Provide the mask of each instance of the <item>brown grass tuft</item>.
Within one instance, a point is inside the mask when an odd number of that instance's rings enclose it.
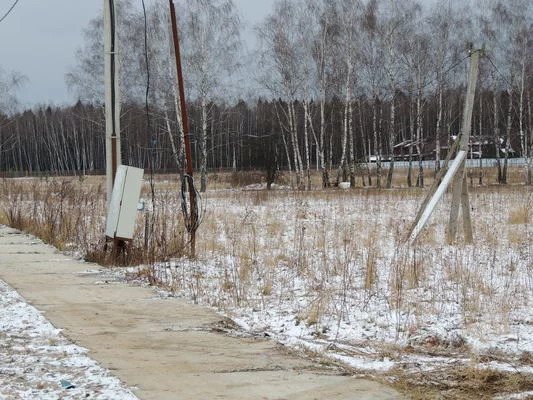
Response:
[[[526,205],[521,205],[509,211],[509,224],[513,225],[520,224],[528,224],[530,220],[530,214],[529,207]]]

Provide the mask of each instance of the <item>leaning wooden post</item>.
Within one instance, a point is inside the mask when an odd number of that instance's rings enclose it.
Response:
[[[468,191],[466,176],[466,161],[471,130],[472,113],[478,73],[479,58],[483,51],[477,50],[470,53],[471,61],[467,93],[461,131],[459,137],[447,156],[444,167],[437,176],[428,194],[418,212],[407,237],[407,241],[413,243],[426,224],[440,199],[452,181],[455,176],[457,178],[453,186],[453,196],[447,235],[448,242],[452,242],[456,238],[459,208],[460,204],[463,212],[463,221],[465,236],[465,241],[471,243],[473,238]],[[457,154],[448,170],[447,163],[457,149]],[[442,177],[442,182],[438,183]]]
[[[120,143],[120,105],[119,66],[117,52],[118,37],[116,29],[116,9],[114,0],[104,0],[104,48],[105,70],[105,109],[106,131],[106,174],[107,204],[109,208],[112,192],[117,169],[121,164]]]
[[[465,239],[466,243],[472,243],[473,237],[468,190],[466,171],[466,158],[461,165],[460,171],[457,175],[453,190],[450,217],[448,225],[447,240],[450,244],[456,239],[457,231],[457,222],[459,210],[461,206],[463,217],[463,223]],[[471,62],[468,82],[468,86],[464,109],[460,141],[458,150],[468,152],[471,132],[471,125],[473,109],[479,67],[479,56],[483,53],[482,49],[471,52]]]

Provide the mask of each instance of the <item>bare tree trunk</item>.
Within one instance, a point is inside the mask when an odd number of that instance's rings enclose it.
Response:
[[[328,187],[330,186],[329,179],[329,174],[325,162],[325,156],[324,152],[325,148],[325,96],[324,92],[320,104],[320,146],[319,150],[320,158],[320,165],[322,172],[322,184],[324,188]]]
[[[344,180],[344,177],[346,169],[346,151],[348,131],[348,112],[349,104],[345,102],[345,107],[343,115],[343,123],[341,145],[341,151],[342,151],[338,169],[337,172],[336,182],[336,186],[339,186],[339,183]]]
[[[207,108],[206,99],[202,96],[201,105],[201,124],[200,151],[200,164],[201,182],[201,186],[200,191],[205,192],[207,188]]]
[[[418,170],[417,187],[424,188],[424,177],[423,162],[422,129],[422,120],[421,91],[420,86],[417,92],[417,133],[416,144],[417,148],[419,165]]]
[[[302,189],[303,177],[303,171],[302,162],[297,135],[296,118],[293,102],[289,102],[288,105],[289,129],[291,134],[291,140],[293,148],[294,163],[295,167],[296,177],[296,184],[298,189]]]
[[[371,153],[370,149],[371,143],[370,145],[370,140],[367,140],[364,127],[363,120],[363,102],[359,99],[359,121],[361,136],[363,151],[364,158],[366,166],[366,170],[368,177],[368,185],[371,186],[372,184],[371,172],[370,163],[370,157],[369,157]],[[363,174],[363,186],[365,186],[364,173]]]
[[[348,127],[349,111],[351,100],[351,93],[350,88],[351,86],[350,81],[351,83],[352,64],[348,59],[348,68],[346,78],[346,86],[345,99],[343,121],[341,158],[337,174],[336,185],[338,186],[341,180],[341,174],[345,176],[346,166],[346,151],[348,131]]]
[[[316,169],[317,173],[321,168],[320,149],[320,147],[319,139],[317,136],[314,127],[313,120],[311,114],[309,110],[309,106],[308,104],[308,109],[307,116],[308,126],[311,131],[314,142],[316,146],[315,158],[316,162]]]
[[[333,155],[332,140],[332,134],[331,131],[328,140],[328,149],[329,147],[328,156],[328,170],[332,170]],[[330,123],[332,128],[330,129],[333,129],[334,123],[334,114],[333,110],[330,114]]]
[[[305,152],[306,164],[307,186],[307,190],[311,190],[311,184],[310,161],[309,149],[308,128],[308,105],[307,101],[303,101],[304,113],[304,130]]]
[[[180,174],[180,178],[183,178],[183,164],[181,155],[182,149],[182,143],[181,139],[176,146],[176,141],[173,134],[169,116],[166,108],[164,112],[164,117],[168,135],[171,146],[172,154],[174,158],[177,167]]]
[[[16,149],[17,147],[17,155],[16,168],[14,168],[20,172],[24,171],[23,170],[22,161],[22,146],[20,132],[19,120],[17,118],[15,125],[17,144]]]
[[[378,188],[381,188],[381,154],[380,147],[381,149],[380,141],[378,135],[378,124],[377,117],[378,119],[377,113],[378,99],[375,94],[373,102],[373,131],[374,147],[374,151],[376,159],[376,184]]]
[[[508,101],[507,122],[505,142],[505,152],[504,163],[502,173],[502,183],[507,184],[508,160],[510,148],[510,139],[512,119],[512,87],[508,91],[508,97],[509,97]]]
[[[354,145],[353,122],[353,111],[352,102],[350,102],[348,111],[349,113],[348,127],[349,141],[349,157],[350,179],[350,184],[352,188],[355,187],[355,164]]]
[[[386,188],[392,188],[392,181],[394,169],[394,155],[395,131],[395,99],[394,94],[391,101],[390,112],[390,116],[389,139],[389,145],[391,154],[390,156],[389,171],[388,169]]]
[[[526,184],[528,180],[529,168],[530,161],[529,159],[527,137],[524,132],[523,119],[524,98],[525,76],[525,59],[522,57],[521,74],[520,94],[519,101],[519,134],[521,146],[522,154],[526,161],[525,168]]]
[[[483,133],[482,135],[483,129],[483,123],[482,125],[483,117],[483,110],[482,91],[480,91],[479,94],[479,137],[478,141],[479,145],[479,174],[478,181],[479,185],[483,185],[483,160],[482,156],[483,150]]]
[[[500,147],[501,145],[499,131],[498,97],[496,85],[494,83],[493,94],[493,110],[494,132],[494,139],[495,153],[497,165],[498,175],[498,183],[502,183],[503,179],[502,175],[502,171],[500,159]]]
[[[529,135],[528,155],[527,164],[527,184],[529,185],[533,184],[533,126],[531,123],[531,92],[529,89],[527,92],[527,113],[528,117]]]
[[[412,95],[410,96],[409,119],[409,124],[410,140],[409,149],[408,168],[407,181],[408,187],[413,187],[413,178],[412,180],[413,174],[413,144],[415,135],[414,130],[415,130],[414,125],[414,104],[412,100]]]
[[[439,78],[439,93],[438,108],[438,112],[436,126],[436,136],[435,159],[435,175],[440,171],[441,149],[442,130],[443,108],[443,88]]]
[[[284,147],[287,160],[289,175],[291,175],[292,170],[290,153],[285,135],[284,133],[286,129],[283,124],[279,115],[278,109],[276,104],[275,108],[277,117],[281,132],[281,135]]]
[[[217,156],[216,151],[216,146],[215,125],[215,119],[213,114],[211,117],[210,131],[211,145],[212,163],[211,168],[217,169],[217,159],[216,161]]]

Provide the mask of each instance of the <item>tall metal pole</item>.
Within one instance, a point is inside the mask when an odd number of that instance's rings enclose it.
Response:
[[[196,193],[193,182],[193,169],[189,129],[185,97],[185,93],[182,69],[179,40],[175,7],[173,1],[169,0],[173,38],[179,94],[180,106],[181,111],[183,128],[186,159],[186,169],[189,193],[190,210],[189,223],[190,242],[191,250],[190,254],[193,259],[195,256],[196,233],[198,220],[197,209],[197,202]]]
[[[104,0],[104,47],[105,69],[105,108],[106,130],[106,175],[107,203],[109,207],[115,177],[118,166],[121,165],[120,142],[120,93],[117,51],[116,9],[114,0]]]

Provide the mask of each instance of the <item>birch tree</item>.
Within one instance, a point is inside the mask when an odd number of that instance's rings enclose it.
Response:
[[[18,104],[18,100],[16,96],[16,91],[28,80],[25,76],[16,72],[6,72],[0,65],[0,114],[9,115],[16,111]]]
[[[312,53],[315,64],[316,83],[315,87],[320,109],[320,124],[319,137],[316,141],[320,168],[322,172],[322,187],[329,187],[329,175],[325,160],[325,131],[326,123],[325,108],[327,96],[327,92],[332,71],[336,49],[334,45],[338,32],[336,28],[337,14],[336,2],[327,0],[306,0],[305,5],[309,10],[311,17],[308,25],[312,27],[313,31],[312,37],[313,41]]]
[[[117,4],[117,28],[119,45],[118,52],[121,74],[120,84],[121,98],[124,103],[143,100],[146,86],[143,78],[146,74],[142,70],[142,52],[144,48],[143,37],[139,32],[143,24],[143,16],[139,9],[133,6],[132,0],[119,0]],[[90,21],[87,27],[83,30],[84,42],[76,52],[76,65],[68,71],[65,77],[66,82],[70,89],[74,91],[80,101],[96,104],[103,104],[104,94],[104,60],[102,56],[103,46],[103,15],[99,15]]]
[[[382,185],[381,177],[382,173],[382,150],[381,143],[382,139],[380,126],[381,112],[381,96],[380,83],[383,79],[381,65],[381,49],[379,45],[379,27],[378,14],[379,0],[369,0],[364,7],[362,21],[362,36],[359,48],[361,63],[362,84],[372,104],[372,128],[373,156],[369,151],[368,160],[369,163],[374,156],[376,163],[376,184],[378,188]]]
[[[263,72],[262,81],[263,86],[275,97],[283,99],[278,115],[282,130],[289,136],[292,149],[292,161],[296,175],[296,186],[302,189],[303,181],[303,166],[298,137],[297,113],[295,104],[301,95],[304,84],[304,74],[300,60],[304,57],[301,52],[306,50],[301,47],[299,34],[296,30],[298,23],[298,11],[295,3],[288,0],[278,0],[274,5],[273,11],[257,29],[259,43],[260,67]]]
[[[505,118],[504,151],[504,157],[503,166],[499,174],[501,183],[507,183],[508,159],[513,150],[511,146],[511,137],[514,124],[514,101],[518,99],[518,138],[522,153],[526,160],[526,176],[530,176],[533,165],[530,159],[530,144],[524,129],[524,96],[527,77],[527,66],[531,61],[532,45],[533,7],[529,1],[523,0],[512,0],[504,2],[497,0],[490,0],[483,3],[488,11],[480,16],[484,37],[489,40],[489,56],[495,65],[495,72],[500,76],[493,82],[499,82],[505,90],[508,100]],[[495,145],[500,146],[499,139]],[[494,104],[496,109],[496,98]]]
[[[353,185],[355,182],[353,140],[353,94],[356,80],[357,52],[357,45],[359,37],[358,26],[361,19],[360,14],[361,5],[358,1],[350,0],[341,0],[339,4],[339,53],[342,55],[339,60],[339,65],[343,76],[341,77],[344,102],[341,145],[341,156],[337,173],[336,184],[338,185],[342,179],[346,179],[347,171],[348,166],[350,170],[350,180]],[[350,146],[346,146],[349,142]]]
[[[437,114],[435,130],[435,174],[441,169],[441,147],[444,131],[444,93],[446,89],[447,81],[445,68],[455,62],[456,62],[458,57],[457,38],[453,31],[461,29],[462,22],[458,14],[458,10],[459,6],[456,1],[451,1],[447,3],[437,3],[431,8],[425,22],[430,36],[430,55],[432,58],[432,72],[435,72],[436,80]]]
[[[506,9],[503,4],[499,4],[498,8],[498,12],[502,21],[507,23],[508,34],[510,39],[510,46],[507,46],[505,54],[509,60],[510,78],[516,77],[516,88],[518,100],[518,135],[522,156],[526,159],[525,172],[527,184],[532,184],[533,174],[533,142],[530,134],[526,133],[525,108],[525,94],[527,86],[527,82],[532,76],[526,72],[528,68],[533,62],[533,6],[531,2],[522,0],[514,0],[505,3]],[[510,130],[511,123],[508,123],[508,129]],[[509,83],[513,83],[512,79]]]
[[[425,102],[425,90],[430,82],[429,72],[431,71],[430,45],[430,41],[428,32],[422,29],[418,29],[404,39],[404,44],[405,48],[404,55],[404,61],[409,72],[409,86],[408,90],[414,97],[410,116],[411,122],[410,128],[411,136],[411,141],[410,148],[414,144],[416,148],[418,159],[418,169],[417,186],[424,187],[424,171],[423,167],[424,145],[424,135],[423,114]],[[411,171],[409,171],[408,178],[408,185],[411,186]],[[412,149],[408,158],[411,160]],[[409,169],[412,169],[410,164]]]
[[[420,4],[415,1],[407,0],[390,0],[382,4],[381,11],[381,15],[379,19],[379,30],[382,49],[382,67],[384,71],[383,75],[386,80],[386,89],[390,101],[389,124],[389,140],[390,164],[387,176],[386,187],[391,189],[394,170],[394,146],[397,140],[396,127],[396,97],[403,78],[401,69],[402,43],[407,37],[411,36],[415,30],[413,24],[419,21],[421,10]]]
[[[16,97],[16,92],[24,83],[26,79],[23,75],[15,72],[7,73],[0,65],[0,128],[10,123],[3,120],[14,113],[18,107],[18,101]],[[20,133],[18,123],[16,126],[16,135],[9,134],[4,136],[2,128],[0,131],[0,166],[2,163],[3,154],[17,146],[20,153],[22,147],[20,137]],[[19,166],[21,163],[21,157],[19,152]]]
[[[200,156],[201,192],[205,191],[207,187],[207,132],[210,115],[210,104],[218,96],[222,96],[222,91],[229,89],[232,75],[240,67],[239,58],[241,50],[241,22],[232,0],[189,0],[180,4],[179,24],[183,41],[183,54],[185,62],[185,78],[191,98],[199,103],[201,111],[201,119],[198,139]]]

